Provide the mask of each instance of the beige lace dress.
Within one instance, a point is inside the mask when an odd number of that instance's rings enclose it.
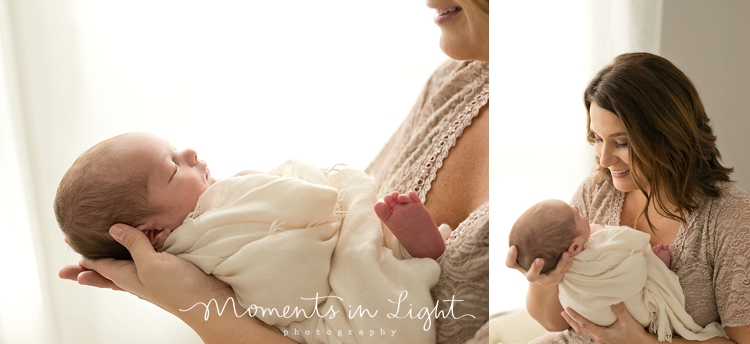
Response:
[[[685,295],[686,310],[701,327],[717,320],[724,328],[750,325],[750,194],[731,183],[721,183],[722,193],[718,198],[702,198],[699,208],[687,217],[687,226],[681,226],[674,242],[670,247],[672,258],[672,269],[678,276]],[[625,194],[617,190],[609,180],[601,184],[595,183],[595,178],[592,174],[579,187],[572,199],[571,204],[577,205],[590,222],[614,226],[619,225]],[[536,341],[542,343],[591,343],[570,329],[569,331],[548,334]]]
[[[367,170],[379,184],[378,193],[384,195],[393,191],[403,192],[414,190],[424,202],[429,195],[431,184],[451,149],[479,111],[489,101],[489,64],[478,62],[446,61],[431,77],[411,112]],[[481,327],[488,321],[489,283],[489,203],[478,208],[454,230],[448,240],[445,253],[438,261],[442,270],[438,283],[432,290],[433,300],[463,300],[454,303],[450,313],[451,302],[439,302],[439,310],[450,316],[439,316],[435,319],[438,343],[463,343],[475,339],[482,340],[486,334],[486,327]]]

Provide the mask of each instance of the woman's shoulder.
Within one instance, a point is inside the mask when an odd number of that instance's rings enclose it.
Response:
[[[597,172],[593,172],[584,179],[579,185],[572,198],[571,203],[578,206],[584,214],[590,221],[606,225],[615,225],[619,224],[619,218],[624,199],[623,193],[616,189],[610,179],[598,177]]]
[[[437,162],[447,156],[446,149],[450,149],[466,127],[470,126],[473,118],[479,113],[479,109],[489,101],[489,79],[488,64],[475,61],[464,61],[448,60],[436,69],[423,88],[415,104],[398,129],[366,170],[380,185],[379,192],[402,191],[414,190],[418,186],[432,181],[442,164]],[[425,173],[432,179],[421,178]],[[447,137],[448,141],[438,139],[438,137]],[[423,192],[419,197],[425,197]]]
[[[741,213],[747,213],[743,216],[750,218],[750,193],[749,193],[738,186],[733,182],[719,182],[718,186],[721,191],[720,195],[712,198],[708,198],[709,201],[704,203],[704,208],[711,208],[709,209],[704,209],[716,214],[727,213],[731,213],[735,210],[745,210]]]
[[[746,201],[750,200],[750,193],[741,188],[737,186],[735,182],[719,182],[719,186],[722,192],[719,197],[727,199],[745,200]]]
[[[706,238],[711,238],[712,245],[720,249],[726,242],[745,243],[742,245],[750,245],[750,194],[731,182],[720,182],[719,187],[721,191],[720,195],[715,197],[705,197],[697,210],[692,213],[688,221],[692,229],[697,230]]]
[[[721,191],[720,195],[716,197],[707,199],[702,210],[706,214],[713,214],[715,221],[725,222],[729,221],[738,223],[744,223],[750,226],[750,194],[732,182],[720,182],[719,187]]]
[[[434,127],[443,119],[451,114],[478,108],[487,103],[489,91],[489,64],[476,61],[467,61],[447,60],[434,71],[424,87],[414,107],[405,122],[412,128],[410,132],[422,126]]]
[[[722,326],[744,326],[750,323],[750,315],[745,311],[750,303],[750,294],[736,291],[735,286],[747,282],[747,272],[750,268],[750,261],[745,258],[750,247],[750,194],[731,182],[720,182],[719,187],[722,193],[716,197],[706,197],[685,235],[683,251],[673,258],[673,265],[676,259],[681,261],[677,271],[681,280],[690,281],[694,285],[686,290],[686,300],[698,304],[707,302],[695,300],[705,299],[705,288],[715,288],[715,303],[718,307],[717,319],[721,319]],[[699,274],[711,276],[709,280]]]

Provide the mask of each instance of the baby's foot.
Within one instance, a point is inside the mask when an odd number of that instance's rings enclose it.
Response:
[[[433,220],[416,193],[411,191],[406,194],[395,192],[385,196],[382,201],[375,204],[374,209],[377,215],[413,257],[427,257],[435,259],[442,255],[445,245],[442,236]]]
[[[668,245],[660,243],[653,247],[653,251],[665,264],[668,268],[671,268],[671,254],[669,250],[669,246]]]

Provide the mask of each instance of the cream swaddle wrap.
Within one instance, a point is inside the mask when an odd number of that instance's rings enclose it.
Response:
[[[397,260],[390,249],[384,247],[381,223],[372,208],[377,199],[374,182],[361,171],[346,168],[328,172],[302,162],[290,160],[268,174],[257,174],[230,178],[216,182],[201,196],[194,212],[168,237],[163,250],[187,260],[232,286],[241,306],[246,309],[255,305],[267,310],[275,309],[282,314],[285,307],[306,311],[293,316],[256,312],[255,317],[282,330],[284,334],[299,342],[347,343],[370,342],[406,342],[423,343],[434,342],[434,329],[423,330],[426,319],[388,317],[388,312],[402,317],[407,306],[416,311],[423,308],[432,309],[434,305],[429,291],[439,277],[439,267],[434,260],[424,259]],[[374,315],[350,316],[357,308],[370,310]],[[409,294],[397,314],[399,297],[405,290]],[[362,339],[358,334],[370,335],[372,329],[378,331],[379,337]],[[389,331],[387,337],[380,336],[381,330]]]
[[[563,307],[570,307],[585,318],[601,326],[608,326],[615,322],[617,318],[610,306],[621,301],[636,321],[657,335],[659,341],[671,341],[673,332],[684,338],[692,340],[705,340],[718,336],[727,337],[718,323],[714,322],[709,324],[704,328],[694,322],[691,316],[685,311],[684,296],[678,278],[653,252],[649,242],[650,236],[646,233],[623,226],[607,227],[592,234],[583,251],[575,257],[572,265],[558,286],[560,301]]]

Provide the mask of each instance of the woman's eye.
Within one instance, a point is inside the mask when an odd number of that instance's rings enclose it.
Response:
[[[623,148],[628,146],[628,143],[627,142],[623,143],[616,142],[615,144],[616,148]]]

